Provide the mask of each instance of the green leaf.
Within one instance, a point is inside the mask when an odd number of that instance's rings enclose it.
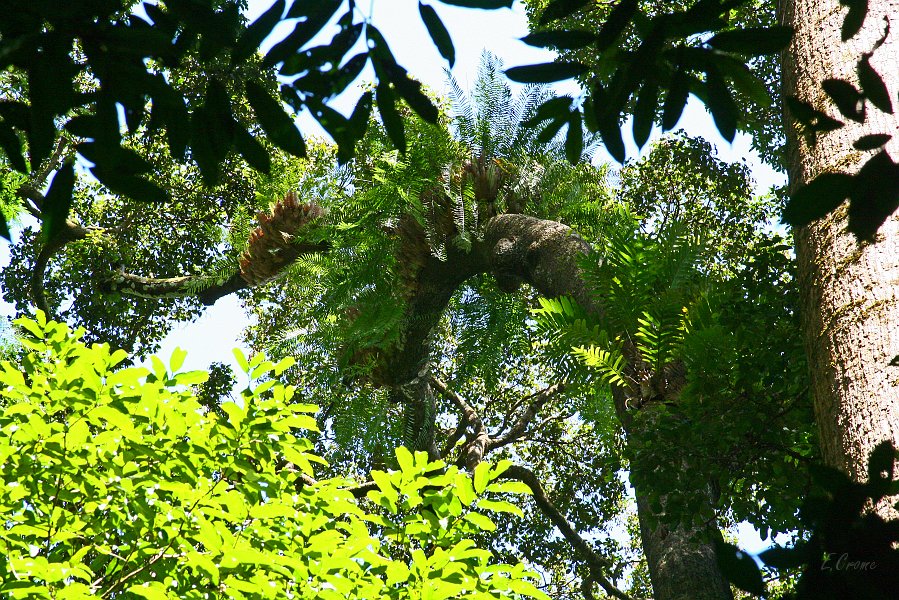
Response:
[[[444,25],[433,7],[419,2],[418,7],[421,18],[424,23],[431,38],[441,55],[448,63],[451,69],[455,61],[455,49],[450,34]]]
[[[752,557],[731,544],[716,540],[716,554],[721,571],[730,582],[737,587],[752,594],[760,596],[765,595],[765,585],[758,567],[756,563]]]
[[[249,373],[250,369],[247,359],[242,350],[238,348],[233,348],[232,353],[236,361],[244,373]]]
[[[806,185],[798,189],[791,197],[784,210],[782,218],[783,222],[788,224],[795,228],[801,227],[824,216],[837,208],[850,194],[854,184],[854,178],[850,175],[842,173],[825,173],[818,176]]]
[[[586,72],[589,69],[584,65],[578,62],[572,62],[554,62],[529,65],[509,68],[505,72],[507,76],[511,80],[522,83],[550,83],[570,79]]]
[[[889,134],[869,134],[857,139],[853,144],[854,148],[861,151],[867,151],[879,148],[886,144],[893,136]]]
[[[539,25],[545,25],[551,21],[564,18],[572,14],[583,7],[587,6],[591,0],[553,0],[544,10],[539,21]]]
[[[405,130],[403,121],[396,107],[394,94],[387,82],[380,82],[376,88],[376,99],[381,118],[389,138],[394,145],[400,152],[404,154],[406,150]]]
[[[411,452],[404,446],[398,446],[395,451],[399,467],[405,473],[412,473],[416,472],[414,468],[414,458]]]
[[[841,37],[843,42],[847,41],[859,32],[864,22],[868,8],[868,0],[840,0],[841,4],[850,8],[844,19],[841,29]]]
[[[612,10],[600,29],[596,46],[599,51],[603,51],[609,48],[615,43],[636,14],[638,7],[638,0],[620,0],[616,6]]]
[[[495,523],[488,517],[482,514],[475,512],[468,512],[463,517],[463,519],[471,523],[481,530],[486,531],[494,531],[496,527]]]
[[[492,492],[502,493],[525,494],[530,495],[533,493],[530,487],[526,484],[520,481],[512,480],[491,483],[487,488],[487,491]]]
[[[273,30],[280,21],[286,7],[286,0],[277,0],[263,14],[247,27],[238,39],[231,55],[232,65],[243,61],[254,53],[262,42]]]
[[[882,111],[889,114],[893,113],[892,105],[887,87],[881,77],[870,64],[870,54],[865,54],[861,60],[857,63],[857,71],[862,92],[869,101]]]
[[[479,495],[483,494],[490,480],[490,464],[485,462],[481,462],[476,465],[473,476],[473,482],[475,493]]]
[[[576,49],[584,47],[596,42],[597,38],[596,34],[592,32],[583,30],[555,30],[551,31],[542,31],[531,33],[520,40],[526,44],[531,46],[548,48],[553,47],[559,49]]]
[[[749,28],[739,29],[718,33],[707,42],[710,46],[722,51],[755,56],[759,55],[777,53],[790,44],[794,32],[792,27],[786,26],[774,26],[765,28]]]
[[[181,347],[176,347],[173,351],[169,362],[169,366],[170,372],[174,373],[180,369],[183,365],[185,359],[187,355],[187,351],[180,348]]]
[[[865,121],[865,113],[862,94],[850,83],[843,80],[830,78],[826,79],[822,82],[822,87],[828,95],[833,100],[841,114],[848,118],[861,123]]]
[[[261,127],[274,144],[286,152],[295,156],[304,157],[306,153],[305,142],[293,121],[284,111],[280,103],[274,99],[262,85],[253,81],[247,81],[246,86],[247,99],[254,111]]]
[[[444,4],[445,4],[467,8],[471,8],[487,10],[492,10],[504,8],[511,8],[514,0],[439,0]]]
[[[41,237],[44,243],[48,243],[66,228],[66,223],[70,210],[75,180],[74,170],[72,160],[67,160],[54,176],[46,196],[42,212]]]

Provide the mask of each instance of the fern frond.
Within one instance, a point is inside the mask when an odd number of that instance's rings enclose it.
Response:
[[[579,346],[572,349],[572,355],[581,361],[587,367],[596,370],[600,379],[604,383],[626,387],[629,385],[624,370],[626,363],[624,356],[618,349],[604,349],[597,346]]]

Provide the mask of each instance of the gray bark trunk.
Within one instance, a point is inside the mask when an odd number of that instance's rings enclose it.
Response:
[[[899,352],[899,216],[894,212],[880,229],[873,243],[859,244],[847,230],[847,204],[820,221],[795,231],[805,336],[818,426],[824,460],[858,480],[866,479],[867,456],[877,444],[887,439],[899,446],[899,368],[888,365]],[[841,116],[826,99],[820,84],[826,78],[844,79],[859,87],[856,64],[863,54],[872,51],[887,22],[893,27],[883,46],[875,51],[870,63],[885,81],[895,108],[899,83],[899,19],[899,0],[871,0],[862,31],[844,44],[839,37],[846,10],[835,0],[780,0],[783,22],[795,29],[795,38],[784,58],[784,93],[797,96],[846,123],[846,127],[817,137],[817,144],[808,144],[787,115],[786,124],[789,145],[788,162],[791,190],[826,172],[856,172],[873,153],[854,150],[853,141],[870,132],[893,134],[887,150],[894,160],[899,159],[899,120],[868,104],[866,123],[856,123]],[[877,508],[883,516],[896,515],[887,501]]]
[[[522,282],[527,283],[547,297],[571,296],[588,312],[598,313],[600,308],[584,281],[577,260],[590,249],[588,244],[565,225],[518,214],[505,214],[492,219],[485,236],[487,262],[499,281],[510,287]],[[637,490],[642,543],[649,566],[655,600],[732,600],[733,596],[717,565],[712,539],[721,536],[715,521],[704,527],[669,527],[658,522],[641,490]],[[616,411],[629,435],[651,435],[651,432],[629,431],[630,420],[621,390],[616,390]]]

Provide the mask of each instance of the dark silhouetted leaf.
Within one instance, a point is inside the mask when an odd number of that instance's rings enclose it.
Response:
[[[271,67],[283,61],[289,56],[295,53],[318,33],[331,18],[342,4],[342,0],[297,0],[291,5],[286,18],[303,18],[289,35],[269,50],[262,64],[264,68]]]
[[[553,119],[564,119],[569,112],[573,101],[571,97],[566,95],[560,97],[552,98],[543,102],[537,109],[531,118],[523,122],[523,126],[532,127],[546,120]]]
[[[748,55],[759,55],[779,52],[789,44],[793,34],[793,28],[786,26],[775,26],[764,28],[750,28],[740,29],[718,33],[708,41],[709,45],[719,50]]]
[[[93,142],[82,142],[76,146],[76,151],[96,165],[101,165],[105,168],[130,175],[136,175],[150,172],[154,169],[153,165],[134,151],[130,149]]]
[[[865,151],[873,150],[881,147],[887,143],[892,137],[890,134],[869,134],[858,139],[854,142],[853,147],[858,150]]]
[[[256,52],[262,42],[280,21],[286,7],[286,0],[277,0],[263,14],[247,27],[238,39],[231,56],[232,65],[243,61]]]
[[[855,176],[856,182],[850,194],[851,198],[849,209],[848,229],[860,240],[872,241],[878,229],[899,207],[899,167],[883,149],[867,161]]]
[[[41,234],[42,240],[45,244],[66,228],[66,221],[69,214],[72,201],[72,196],[75,180],[74,170],[72,161],[68,160],[62,165],[53,178],[42,208],[42,215]]]
[[[548,83],[570,79],[587,71],[587,67],[581,63],[575,62],[553,62],[509,68],[505,71],[506,75],[513,81],[524,83]]]
[[[246,91],[247,99],[256,114],[259,124],[273,143],[283,150],[295,156],[305,157],[305,144],[291,117],[286,114],[282,107],[280,102],[276,101],[261,85],[250,80],[246,85]]]
[[[438,122],[439,112],[430,99],[421,91],[421,83],[410,78],[406,71],[394,64],[384,64],[383,69],[394,88],[413,110],[426,121],[434,124]]]
[[[53,118],[67,112],[72,105],[73,93],[73,82],[69,75],[74,72],[71,59],[66,52],[62,57],[56,55],[57,49],[49,53],[42,52],[33,62],[28,71],[28,84],[31,118],[28,133],[29,153],[32,166],[36,167],[49,156],[57,135],[57,129]]]
[[[597,41],[597,34],[588,31],[576,30],[560,30],[558,31],[544,31],[532,33],[522,38],[521,41],[529,45],[539,47],[554,47],[560,49],[575,49],[590,45]]]
[[[567,160],[572,164],[576,164],[580,160],[584,145],[583,142],[583,128],[581,115],[579,111],[572,111],[568,126],[565,143],[565,152]]]
[[[865,54],[857,64],[857,71],[862,92],[867,99],[879,109],[885,113],[892,114],[893,111],[889,93],[885,84],[880,76],[870,64],[870,55]]]
[[[419,2],[419,11],[421,18],[424,23],[431,38],[441,55],[448,63],[451,69],[455,61],[455,49],[450,35],[448,31],[432,6]]]
[[[881,479],[885,477],[889,480],[893,480],[894,468],[894,463],[896,459],[896,451],[891,441],[885,440],[878,444],[870,453],[867,472],[869,479]]]
[[[367,127],[372,108],[372,97],[373,95],[371,91],[366,91],[360,98],[349,119],[350,125],[350,129],[357,140],[361,139]]]
[[[865,118],[865,113],[863,99],[861,93],[850,83],[846,81],[838,79],[827,79],[822,82],[823,89],[834,102],[841,114],[850,119],[859,122],[864,122]]]
[[[11,242],[11,236],[6,219],[5,215],[0,211],[0,236]]]
[[[271,168],[271,161],[268,153],[260,142],[251,134],[243,129],[243,127],[237,127],[234,139],[234,144],[235,148],[252,168],[263,173],[268,174]]]
[[[709,53],[709,58],[719,70],[723,76],[732,80],[735,89],[744,94],[753,102],[761,106],[770,106],[772,100],[766,85],[754,74],[750,70],[743,61],[737,60],[731,56],[719,53]]]
[[[773,547],[761,553],[759,557],[765,564],[765,565],[779,569],[794,569],[800,567],[806,562],[808,554],[804,549],[804,547],[790,548]]]
[[[207,135],[211,138],[211,142],[217,147],[219,160],[224,160],[233,143],[233,138],[237,125],[233,115],[228,91],[223,83],[216,77],[211,77],[208,83],[204,103],[209,121]]]
[[[581,8],[589,4],[591,0],[553,0],[544,10],[539,21],[540,25],[545,25],[551,21],[564,18],[572,14]]]
[[[683,111],[688,99],[690,88],[690,79],[680,65],[673,75],[663,107],[662,126],[664,131],[670,130],[676,125]]]
[[[605,50],[612,46],[617,40],[630,22],[637,10],[638,6],[638,0],[621,0],[612,10],[606,20],[601,27],[598,36],[597,47],[600,51]]]
[[[642,148],[649,138],[654,120],[658,103],[658,82],[654,78],[650,78],[645,81],[638,97],[634,111],[633,128],[633,134],[634,140],[638,148]]]
[[[894,356],[888,364],[891,366],[895,367],[899,367],[899,355],[895,356]]]
[[[390,48],[380,31],[376,27],[369,25],[366,30],[366,34],[372,55],[380,59],[380,63],[374,61],[374,66],[379,79],[383,75],[377,71],[380,69],[380,64],[393,64],[398,66]]]
[[[796,120],[814,131],[831,131],[843,127],[843,123],[816,109],[806,102],[802,101],[797,98],[789,95],[786,99],[786,103],[792,115]]]
[[[564,125],[569,121],[564,117],[552,119],[549,123],[548,122],[536,137],[536,142],[539,144],[545,144],[550,142],[559,132]]]
[[[22,173],[28,173],[28,168],[22,150],[22,146],[21,141],[13,128],[4,122],[0,122],[0,146],[13,168]]]
[[[706,85],[708,96],[707,103],[717,127],[723,138],[729,142],[733,142],[736,133],[737,121],[737,108],[730,91],[726,85],[717,68],[711,66],[706,70],[707,78]]]
[[[597,114],[593,96],[589,95],[585,99],[583,103],[583,121],[585,126],[589,132],[594,133],[598,132],[599,127],[596,115]]]
[[[394,145],[401,153],[405,153],[406,147],[404,124],[402,118],[398,112],[395,103],[394,94],[389,85],[386,81],[378,84],[376,91],[376,99],[381,118],[388,136]]]
[[[626,158],[626,152],[620,128],[615,115],[606,115],[597,119],[600,135],[605,146],[610,155],[616,160],[622,164]]]
[[[442,3],[461,7],[488,10],[494,10],[504,8],[511,8],[514,0],[440,0]]]
[[[147,180],[137,176],[123,173],[115,170],[96,166],[90,171],[100,182],[113,192],[140,201],[155,203],[163,203],[169,201],[169,196],[162,188]]]
[[[318,84],[318,89],[307,87],[321,96],[336,90],[338,84],[334,81],[334,77],[337,65],[345,54],[356,44],[364,28],[362,23],[347,23],[334,36],[328,43],[313,47],[290,56],[285,59],[278,74],[285,76],[291,76],[302,72],[309,71],[313,74],[323,74],[317,78]],[[315,81],[314,77],[306,77],[305,81]]]
[[[840,3],[850,8],[845,17],[841,30],[842,41],[846,41],[856,35],[863,25],[868,9],[868,0],[840,0]]]
[[[800,188],[792,195],[785,208],[782,218],[783,222],[797,228],[805,225],[824,216],[838,207],[850,194],[853,184],[853,176],[842,173],[825,173],[818,176],[808,184]]]
[[[724,576],[735,586],[752,594],[761,596],[765,594],[765,585],[758,567],[754,559],[748,554],[740,550],[736,546],[716,540],[716,553],[719,565]]]

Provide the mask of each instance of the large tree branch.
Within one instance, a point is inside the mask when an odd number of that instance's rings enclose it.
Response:
[[[463,413],[464,419],[470,426],[472,431],[468,436],[465,451],[465,466],[472,471],[481,461],[488,450],[491,441],[485,425],[474,408],[455,392],[451,390],[436,376],[431,375],[431,384],[444,396],[452,400]]]
[[[296,192],[291,192],[273,205],[269,213],[258,213],[257,218],[258,225],[250,235],[245,248],[233,272],[224,276],[197,275],[168,278],[148,278],[119,271],[104,284],[107,292],[116,292],[148,298],[168,298],[196,296],[206,305],[210,305],[225,295],[272,280],[284,272],[285,268],[304,254],[324,252],[331,246],[325,242],[299,242],[295,240],[299,231],[309,228],[324,212],[318,205],[300,202]]]
[[[535,502],[539,508],[559,530],[565,539],[570,543],[581,558],[586,562],[589,569],[591,578],[599,584],[608,595],[624,600],[629,600],[629,596],[615,586],[602,573],[612,567],[607,560],[596,553],[590,545],[573,527],[566,518],[551,502],[535,474],[530,470],[520,465],[513,465],[500,475],[501,478],[518,480],[524,483],[531,489]]]
[[[564,390],[564,383],[558,383],[540,390],[527,398],[531,399],[527,407],[519,416],[515,423],[504,433],[491,440],[488,446],[488,450],[492,450],[514,442],[520,439],[524,434],[528,426],[536,416],[541,408],[554,396]]]
[[[204,305],[213,305],[219,298],[256,285],[245,278],[236,267],[230,275],[218,278],[208,275],[197,275],[167,278],[144,277],[119,270],[103,284],[104,291],[111,293],[115,292],[140,297],[153,299],[195,297],[199,298]],[[327,252],[330,246],[323,242],[312,244],[305,243],[294,245],[278,250],[277,261],[287,266],[305,254]]]

